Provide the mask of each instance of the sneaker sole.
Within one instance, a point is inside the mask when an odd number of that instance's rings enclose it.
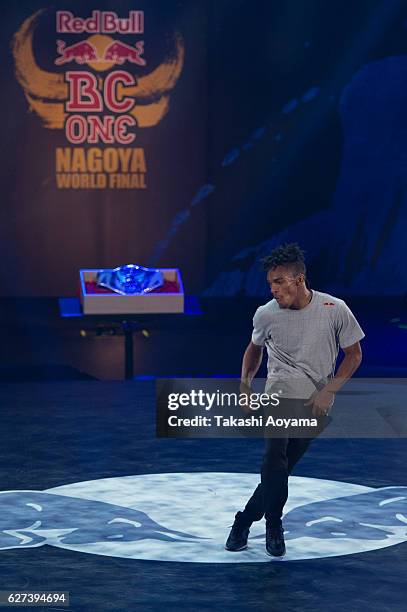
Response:
[[[282,553],[278,554],[273,554],[267,551],[267,548],[266,550],[266,554],[271,557],[282,557],[286,554],[286,550],[285,549]]]
[[[242,548],[231,549],[225,546],[225,550],[229,551],[230,552],[238,552],[244,550],[248,548],[248,546],[247,544],[241,547]]]

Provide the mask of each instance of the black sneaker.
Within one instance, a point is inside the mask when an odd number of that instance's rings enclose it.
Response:
[[[284,555],[286,551],[284,537],[284,530],[282,526],[278,527],[270,527],[266,525],[266,553],[271,556],[277,556],[279,557]]]
[[[225,549],[229,551],[239,551],[243,550],[247,548],[247,543],[250,529],[247,525],[243,524],[240,518],[241,513],[239,511],[236,515],[235,520],[225,545]]]

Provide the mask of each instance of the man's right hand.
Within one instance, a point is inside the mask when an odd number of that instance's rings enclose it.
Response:
[[[242,395],[246,395],[248,399],[247,400],[247,405],[241,405],[241,407],[242,411],[246,414],[253,414],[253,411],[250,406],[250,397],[252,393],[252,390],[248,383],[244,381],[240,381],[240,394]]]

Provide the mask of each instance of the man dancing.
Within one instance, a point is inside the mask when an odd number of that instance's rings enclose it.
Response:
[[[279,246],[263,262],[273,299],[257,309],[253,319],[253,332],[251,340],[243,356],[241,387],[250,393],[250,386],[261,364],[265,345],[268,353],[268,368],[266,393],[271,393],[277,389],[282,393],[280,406],[292,412],[301,412],[317,418],[323,422],[333,403],[335,394],[361,364],[362,354],[359,342],[364,334],[352,312],[342,300],[322,292],[311,290],[306,279],[306,270],[303,252],[296,243]],[[284,530],[282,526],[282,512],[288,496],[288,476],[308,447],[312,439],[287,437],[267,438],[261,473],[261,481],[242,512],[238,512],[225,546],[228,551],[239,551],[246,548],[251,524],[266,517],[266,553],[273,556],[285,555]],[[340,347],[344,351],[344,357],[335,376],[335,366]]]

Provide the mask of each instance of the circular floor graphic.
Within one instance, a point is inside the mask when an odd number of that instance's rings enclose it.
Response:
[[[174,562],[235,563],[282,561],[265,555],[264,521],[255,523],[251,530],[248,549],[238,553],[226,552],[224,545],[236,511],[242,508],[258,483],[259,475],[246,473],[195,472],[187,473],[149,474],[96,480],[65,485],[44,491],[20,491],[0,493],[0,501],[3,505],[0,522],[4,523],[8,514],[3,507],[8,505],[11,515],[3,528],[0,548],[15,548],[50,545],[87,553],[125,558]],[[290,477],[289,498],[285,510],[284,523],[287,551],[284,561],[319,558],[360,553],[394,545],[407,540],[407,486],[385,487],[379,489],[343,482],[301,477]]]

